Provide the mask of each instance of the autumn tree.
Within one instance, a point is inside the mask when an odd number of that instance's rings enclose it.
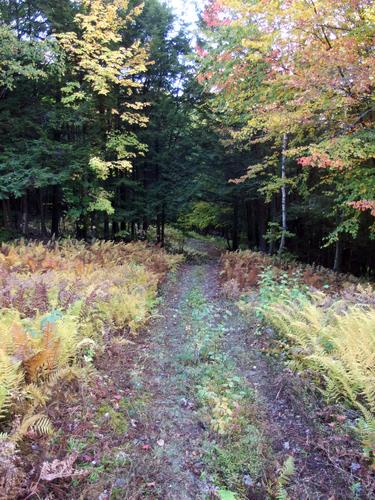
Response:
[[[4,24],[1,32],[4,42],[0,56],[0,75],[4,98],[1,106],[3,139],[0,154],[3,177],[2,194],[4,201],[4,219],[9,220],[12,206],[16,209],[15,228],[26,234],[28,230],[29,208],[34,211],[32,193],[38,193],[42,232],[47,233],[44,217],[45,207],[52,200],[51,233],[57,235],[60,216],[67,213],[69,222],[77,222],[78,236],[87,237],[89,223],[114,211],[111,203],[112,193],[105,186],[107,178],[119,172],[131,169],[131,161],[143,149],[135,134],[147,122],[142,113],[144,105],[136,97],[142,86],[140,75],[146,71],[147,49],[134,38],[125,44],[121,32],[130,28],[141,11],[141,7],[132,7],[128,1],[61,2],[58,6],[47,0],[21,2],[13,1],[0,3],[0,11]],[[21,199],[21,218],[17,215],[19,203]]]
[[[209,2],[203,17],[205,26],[199,51],[203,60],[200,78],[215,92],[217,105],[225,117],[234,116],[233,138],[242,140],[245,135],[252,141],[269,145],[269,153],[264,156],[263,169],[253,165],[243,179],[262,173],[275,161],[275,151],[281,152],[281,180],[272,173],[260,191],[269,195],[281,188],[281,212],[282,216],[281,249],[286,231],[285,216],[286,187],[301,184],[305,193],[318,189],[327,193],[328,204],[326,217],[335,221],[335,226],[326,239],[327,243],[339,242],[341,233],[351,234],[354,238],[359,230],[361,217],[354,209],[373,209],[374,190],[372,156],[372,131],[373,53],[371,49],[373,33],[373,6],[371,1],[304,1],[278,2],[220,0]],[[320,174],[306,175],[300,166],[321,168]],[[286,179],[286,164],[295,177]]]

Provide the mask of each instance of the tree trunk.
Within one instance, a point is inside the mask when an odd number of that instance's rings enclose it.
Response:
[[[157,213],[156,224],[156,228],[157,244],[160,244],[161,242],[161,218],[159,213]]]
[[[161,220],[161,246],[164,247],[165,243],[165,206],[164,203],[162,207]]]
[[[104,221],[103,236],[106,241],[108,241],[110,238],[109,221],[109,217],[107,213],[105,213],[104,216]]]
[[[277,220],[277,214],[276,216],[277,208],[277,201],[275,193],[272,197],[271,206],[271,215],[270,213],[271,222],[276,222]],[[273,256],[275,244],[276,243],[273,237],[269,240],[269,255]]]
[[[54,185],[52,189],[52,206],[51,229],[51,235],[54,239],[59,237],[60,213],[60,191],[59,186],[55,185]]]
[[[267,220],[266,207],[263,201],[262,200],[258,200],[258,240],[259,244],[258,246],[260,251],[265,252],[266,250],[266,241],[264,237],[266,230],[266,224]]]
[[[3,218],[3,224],[6,229],[11,229],[12,224],[11,219],[11,213],[10,200],[8,199],[6,200],[2,200]]]
[[[232,250],[234,251],[238,250],[239,246],[239,242],[238,223],[238,214],[239,210],[238,201],[237,199],[234,203],[233,208],[233,216],[232,237]]]
[[[253,243],[254,233],[253,228],[254,216],[252,208],[252,201],[250,200],[246,200],[246,220],[247,234],[247,238],[248,248],[252,248]]]
[[[229,235],[229,231],[227,230],[226,229],[225,236],[225,237],[227,245],[227,249],[230,250],[231,250],[231,247]]]
[[[278,254],[281,255],[285,249],[287,228],[287,188],[285,183],[286,177],[286,153],[288,145],[288,135],[284,132],[282,149],[281,166],[281,178],[283,183],[281,189],[281,216],[282,234],[279,247]]]
[[[40,189],[39,192],[39,200],[40,220],[40,228],[42,236],[42,237],[46,237],[48,233],[46,225],[45,215],[44,198],[44,194],[42,189]]]
[[[83,240],[87,241],[88,237],[89,223],[90,222],[89,217],[86,213],[85,215],[81,216],[79,220],[76,225],[76,238],[79,240]]]
[[[22,212],[21,221],[21,233],[25,236],[29,235],[28,234],[29,214],[28,207],[28,192],[26,191],[21,201]]]
[[[339,272],[341,271],[342,257],[342,242],[340,236],[338,236],[338,238],[336,241],[335,251],[334,266],[333,268],[335,272]]]

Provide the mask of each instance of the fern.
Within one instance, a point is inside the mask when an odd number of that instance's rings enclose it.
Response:
[[[292,303],[272,304],[264,313],[267,320],[287,339],[294,367],[300,369],[311,368],[322,374],[325,381],[324,393],[329,400],[336,401],[343,401],[358,409],[367,419],[375,413],[375,311],[351,307],[343,314],[337,315],[337,303],[327,309],[321,306],[322,296],[318,295],[309,303],[296,302]]]
[[[34,405],[39,404],[44,405],[46,404],[48,400],[48,396],[43,388],[43,386],[41,387],[37,386],[34,382],[30,384],[26,385],[23,390],[24,393],[27,399],[31,400]]]
[[[368,458],[375,462],[375,418],[373,417],[366,420],[362,419],[359,421],[357,429],[361,440],[365,455]]]
[[[11,436],[11,440],[16,443],[23,439],[26,434],[31,430],[36,433],[42,436],[49,436],[53,434],[53,428],[49,418],[42,414],[37,414],[33,415],[26,415],[17,429]]]
[[[0,418],[5,416],[8,411],[11,404],[13,394],[19,390],[22,379],[22,375],[19,369],[19,363],[15,363],[4,351],[0,349]]]
[[[277,500],[289,500],[289,496],[286,490],[286,487],[295,473],[295,467],[294,458],[290,455],[285,461],[282,467],[277,481],[276,492],[276,496]]]
[[[41,416],[32,426],[32,430],[38,434],[42,436],[50,436],[54,433],[53,427],[48,417],[44,416]]]
[[[0,295],[0,418],[9,416],[13,400],[22,401],[17,410],[23,412],[24,420],[16,434],[17,441],[34,425],[36,431],[47,432],[47,423],[31,415],[44,413],[42,409],[51,397],[55,386],[62,380],[68,380],[80,374],[75,367],[104,348],[103,335],[110,328],[123,332],[137,332],[150,317],[159,284],[170,269],[175,268],[183,259],[179,256],[170,256],[163,250],[139,242],[130,245],[99,242],[89,246],[83,243],[69,241],[45,245],[38,243],[20,243],[3,247],[0,253],[0,274],[7,276],[2,282],[3,289]]]
[[[80,373],[80,369],[73,367],[64,367],[66,368],[61,368],[50,375],[50,376],[47,383],[48,388],[50,392],[60,381],[65,380],[69,381],[79,377]]]

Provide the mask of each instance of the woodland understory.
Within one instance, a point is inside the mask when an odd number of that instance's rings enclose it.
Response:
[[[170,251],[178,245],[181,254],[170,254],[149,244],[98,243],[91,246],[76,242],[3,246],[1,256],[2,284],[1,307],[1,404],[0,497],[5,499],[40,498],[130,499],[145,498],[190,499],[293,498],[372,498],[375,491],[374,460],[374,411],[373,376],[375,295],[372,288],[352,276],[312,272],[311,268],[255,252],[223,253],[220,242],[199,237],[168,241]]]
[[[0,500],[98,499],[279,499],[371,499],[375,497],[375,228],[374,42],[375,10],[372,0],[208,0],[197,6],[197,20],[189,26],[172,10],[179,0],[0,0]]]

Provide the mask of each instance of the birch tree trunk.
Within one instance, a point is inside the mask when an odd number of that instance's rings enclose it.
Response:
[[[287,227],[287,190],[285,182],[286,178],[286,153],[288,145],[288,137],[287,133],[284,133],[283,138],[282,150],[281,165],[281,178],[283,183],[281,189],[281,216],[282,234],[279,248],[278,253],[280,256],[285,249]]]

